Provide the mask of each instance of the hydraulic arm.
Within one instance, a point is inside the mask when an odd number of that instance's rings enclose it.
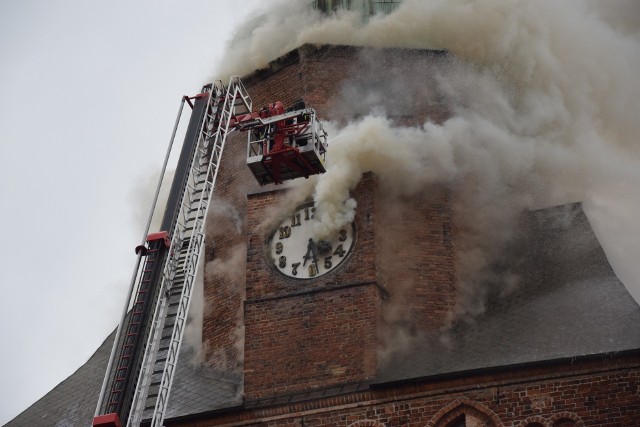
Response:
[[[220,82],[205,86],[199,95],[183,98],[163,170],[163,175],[184,104],[188,102],[192,110],[161,224],[161,231],[147,234],[162,180],[158,185],[143,243],[136,248],[137,260],[128,297],[116,336],[93,422],[94,427],[138,426],[143,419],[151,419],[151,426],[162,426],[174,376],[198,265],[204,244],[204,225],[227,136],[232,131],[248,131],[247,163],[261,185],[324,172],[324,156],[326,149],[326,136],[312,109],[286,109],[278,102],[252,113],[252,102],[240,80],[233,76],[226,87]]]

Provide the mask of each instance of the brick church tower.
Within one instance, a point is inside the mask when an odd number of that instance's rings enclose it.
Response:
[[[247,270],[245,278],[212,272],[205,282],[206,303],[209,308],[204,320],[203,338],[208,350],[208,362],[221,369],[236,370],[243,368],[245,399],[260,399],[367,381],[375,376],[378,365],[378,353],[384,344],[384,324],[391,321],[424,331],[438,331],[455,302],[455,260],[452,216],[448,193],[443,189],[434,190],[428,197],[403,203],[403,211],[392,214],[379,206],[389,202],[376,176],[367,172],[352,194],[357,203],[356,215],[350,230],[350,246],[324,256],[321,262],[340,263],[328,273],[315,276],[284,274],[276,268],[269,252],[269,242],[278,226],[292,226],[293,233],[283,243],[297,244],[304,249],[309,235],[297,234],[294,212],[298,206],[287,206],[287,189],[271,186],[260,188],[243,165],[245,147],[241,139],[228,143],[216,193],[228,208],[213,216],[209,230],[209,265],[222,265],[246,249],[246,261],[238,266]],[[443,52],[405,50],[382,53],[344,46],[314,46],[308,45],[294,51],[263,69],[243,79],[257,107],[279,99],[287,106],[301,99],[324,117],[336,117],[336,105],[346,84],[364,90],[379,76],[365,75],[354,79],[354,69],[361,65],[359,59],[385,61],[388,69],[396,73],[408,72],[420,62],[445,63]],[[411,115],[403,107],[397,119],[405,123],[422,123],[428,118],[438,121],[447,114],[440,105],[427,103],[412,107]],[[407,304],[401,315],[385,316],[385,304]],[[402,296],[388,291],[389,281],[407,282]],[[387,100],[392,105],[401,105],[400,94]],[[304,263],[304,251],[298,251],[298,261]],[[308,213],[297,221],[311,220]],[[280,208],[279,216],[270,212]]]

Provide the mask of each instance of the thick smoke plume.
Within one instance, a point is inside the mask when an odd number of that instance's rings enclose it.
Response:
[[[349,194],[365,171],[374,171],[388,188],[403,196],[419,194],[425,186],[442,183],[453,190],[456,215],[461,218],[458,249],[463,300],[459,311],[481,312],[484,290],[478,284],[499,281],[501,293],[516,285],[512,277],[493,278],[489,267],[510,237],[513,224],[521,210],[581,200],[615,270],[636,298],[640,300],[640,273],[635,261],[640,253],[640,226],[634,216],[640,209],[640,147],[637,140],[640,133],[640,28],[637,2],[629,1],[600,2],[580,0],[555,1],[467,0],[406,0],[388,16],[376,16],[364,23],[355,12],[343,12],[326,16],[309,9],[306,0],[269,5],[271,11],[241,29],[217,75],[246,74],[304,43],[350,44],[367,46],[447,49],[451,56],[445,71],[415,70],[406,79],[429,82],[435,77],[435,87],[451,111],[450,117],[440,124],[428,121],[418,127],[395,125],[383,103],[376,105],[375,90],[347,109],[369,108],[367,113],[345,125],[337,120],[330,130],[329,171],[318,179],[314,197],[321,216],[320,234],[352,220],[356,206]],[[390,79],[389,84],[403,84]]]

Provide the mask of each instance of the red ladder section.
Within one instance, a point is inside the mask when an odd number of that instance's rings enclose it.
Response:
[[[123,394],[127,387],[127,382],[136,377],[132,369],[136,369],[132,364],[132,359],[135,355],[136,346],[145,341],[140,338],[146,332],[141,329],[145,322],[145,317],[149,314],[144,310],[149,306],[148,302],[156,296],[150,294],[154,279],[153,272],[158,270],[154,267],[157,262],[162,262],[169,242],[166,232],[149,234],[148,240],[149,247],[146,251],[146,256],[139,288],[131,311],[130,318],[123,340],[123,344],[117,368],[109,395],[106,411],[108,413],[118,413],[121,406],[126,400]]]

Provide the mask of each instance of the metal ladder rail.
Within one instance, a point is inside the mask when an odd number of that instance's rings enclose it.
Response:
[[[173,234],[168,256],[163,271],[160,293],[156,303],[151,331],[148,338],[143,361],[137,381],[136,391],[133,399],[132,408],[126,426],[138,426],[142,420],[146,401],[159,352],[169,308],[169,290],[176,285],[174,281],[178,268],[184,261],[186,253],[182,249],[185,236],[179,230],[181,221],[178,220]],[[211,120],[210,110],[214,113],[218,107],[218,101],[220,96],[219,89],[213,87],[209,97],[206,109],[206,116]],[[207,125],[207,119],[202,124],[203,130]],[[192,171],[194,167],[193,161],[190,170]]]
[[[220,114],[220,121],[216,130],[204,186],[198,199],[197,213],[192,230],[184,266],[184,285],[176,318],[158,395],[151,423],[152,427],[160,427],[164,421],[167,406],[177,364],[180,346],[182,340],[196,274],[204,241],[204,228],[206,216],[218,173],[221,157],[229,130],[230,122],[235,110],[242,108],[242,113],[251,111],[251,100],[239,78],[232,77],[226,91],[223,107]],[[207,139],[205,134],[201,135],[203,143]],[[204,145],[201,153],[207,151]]]
[[[116,412],[124,397],[125,387],[128,374],[131,368],[134,347],[136,339],[143,331],[144,325],[141,325],[145,301],[149,298],[154,296],[149,295],[151,284],[151,279],[150,275],[157,260],[156,258],[157,249],[151,249],[147,253],[141,274],[139,288],[136,294],[136,299],[131,310],[130,319],[128,323],[119,358],[119,362],[115,372],[111,390],[108,396],[106,410],[107,413]]]
[[[107,390],[115,375],[113,365],[117,356],[118,350],[122,343],[123,339],[121,336],[130,306],[138,292],[142,275],[141,268],[143,255],[142,251],[139,250],[136,264],[133,275],[131,279],[127,299],[123,309],[110,355],[95,411],[94,416],[99,416],[105,409],[106,404],[104,400],[106,396]],[[157,203],[162,181],[173,145],[185,102],[186,98],[182,98],[180,105],[166,152],[160,175],[148,217],[140,247],[143,247],[146,243],[150,226],[155,208]]]
[[[152,365],[155,369],[147,371],[146,382],[147,398],[140,402],[145,404],[139,409],[142,417],[148,408],[148,401],[158,395],[152,393],[151,388],[160,383],[152,380],[163,372],[163,364],[166,360],[166,353],[168,346],[161,344],[166,340],[167,332],[170,340],[173,324],[165,323],[174,318],[177,313],[171,313],[172,309],[180,303],[173,297],[178,296],[182,293],[184,281],[184,275],[174,270],[172,277],[172,286],[163,297],[164,299],[162,309],[167,311],[162,316],[165,322],[163,327],[157,331],[158,337],[155,341],[155,347],[153,352],[156,356],[156,362]],[[174,263],[183,273],[188,247],[184,248],[183,243],[187,242],[185,231],[189,229],[191,223],[198,218],[192,214],[197,210],[191,208],[186,201],[192,194],[200,189],[199,185],[204,182],[201,177],[207,170],[209,161],[206,152],[202,152],[201,148],[196,148],[202,154],[198,157],[199,161],[192,164],[192,171],[187,182],[187,187],[193,191],[186,192],[181,205],[180,218],[177,223],[175,235],[182,237],[176,244],[172,254],[179,254]],[[208,127],[215,119],[218,107],[218,100],[214,98],[211,109],[207,108],[207,117],[210,121],[203,123]],[[219,97],[220,93],[216,93],[214,97]]]
[[[201,210],[201,214],[194,216],[194,226],[190,228],[201,232],[195,234],[196,238],[192,242],[190,254],[185,262],[186,273],[181,279],[186,280],[186,286],[184,295],[190,296],[191,287],[195,278],[194,272],[197,267],[198,261],[196,257],[200,252],[202,247],[204,235],[202,233],[204,226],[205,211]],[[209,181],[201,190],[202,194],[201,200],[208,202],[211,197],[211,193],[213,189],[213,181]],[[212,169],[215,173],[217,161],[215,159],[219,158],[219,150],[214,149],[212,158],[214,164]],[[184,315],[179,315],[177,321],[177,330],[180,331],[184,325]],[[181,306],[183,311],[187,307],[184,303],[184,297]],[[168,363],[169,370],[175,368],[174,364]],[[172,351],[170,355],[177,355],[176,351]],[[220,142],[223,138],[218,137],[217,141]],[[206,204],[201,204],[202,208],[206,208]],[[176,342],[174,335],[173,340],[174,346]],[[207,175],[211,178],[211,170]],[[162,390],[166,392],[170,387]],[[194,202],[193,198],[190,202]],[[222,131],[226,130],[224,127]]]
[[[161,287],[161,291],[157,299],[152,326],[145,349],[145,354],[140,372],[132,405],[127,426],[138,426],[142,420],[142,416],[147,395],[151,384],[152,374],[152,369],[155,364],[159,353],[162,334],[164,330],[168,309],[166,288],[174,275],[177,268],[178,259],[171,258],[172,263],[167,263],[169,273],[164,275]],[[173,245],[171,251],[176,249]]]

